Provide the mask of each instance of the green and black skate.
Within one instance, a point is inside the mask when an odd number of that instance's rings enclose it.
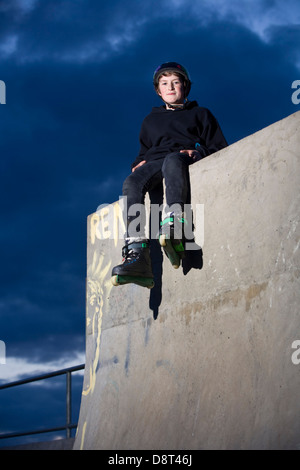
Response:
[[[170,213],[161,223],[161,226],[159,234],[159,243],[163,248],[166,255],[175,269],[179,269],[181,262],[185,255],[184,238],[184,224],[188,222],[180,215],[175,215],[174,213]]]
[[[126,243],[122,250],[123,261],[122,264],[115,266],[112,271],[112,276],[111,280],[113,285],[116,286],[133,283],[143,287],[146,287],[150,289],[154,287],[154,282],[151,264],[149,241],[145,240],[136,242]]]

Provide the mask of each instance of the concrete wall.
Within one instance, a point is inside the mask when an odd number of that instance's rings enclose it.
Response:
[[[110,280],[111,267],[120,263],[121,240],[110,239],[111,223],[107,224],[106,211],[88,217],[86,365],[79,424],[74,449],[300,449],[300,363],[300,349],[293,349],[293,342],[300,339],[300,319],[299,258],[300,116],[298,112],[260,131],[197,163],[190,168],[193,211],[197,214],[197,204],[204,204],[204,235],[203,252],[190,252],[183,269],[174,270],[156,245],[152,246],[157,286],[152,291],[135,285],[112,287]],[[113,205],[115,228],[119,219],[118,202]]]

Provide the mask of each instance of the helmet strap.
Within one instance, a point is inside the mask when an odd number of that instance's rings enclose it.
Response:
[[[166,105],[168,108],[173,110],[180,109],[184,109],[187,103],[188,103],[188,99],[186,97],[184,103],[180,104],[170,104],[163,100]]]

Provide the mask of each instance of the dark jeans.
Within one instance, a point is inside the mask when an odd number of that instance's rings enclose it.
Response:
[[[166,202],[169,207],[177,203],[182,207],[190,202],[189,167],[195,161],[186,154],[178,152],[174,152],[169,154],[164,158],[148,162],[138,168],[125,179],[123,186],[123,196],[127,196],[127,210],[134,204],[144,204],[145,194],[161,184],[163,179],[165,180]],[[127,228],[132,219],[133,218],[127,218]]]

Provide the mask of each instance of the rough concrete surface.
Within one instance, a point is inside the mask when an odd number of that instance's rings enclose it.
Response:
[[[300,366],[294,359],[300,358],[292,345],[295,340],[300,340],[300,319],[299,258],[300,116],[298,112],[194,164],[190,169],[192,205],[194,214],[199,215],[197,230],[204,220],[204,237],[199,234],[203,251],[189,252],[183,268],[174,270],[154,241],[152,251],[156,283],[152,291],[135,285],[113,287],[110,280],[111,268],[121,261],[122,240],[112,239],[112,221],[107,214],[112,210],[115,236],[118,222],[122,233],[118,202],[88,217],[87,289],[86,306],[86,364],[79,423],[74,449],[300,449]],[[204,219],[198,209],[198,204],[204,204]]]

